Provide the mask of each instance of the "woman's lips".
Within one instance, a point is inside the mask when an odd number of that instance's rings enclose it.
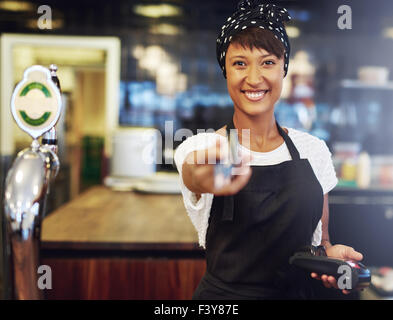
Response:
[[[253,102],[262,100],[266,94],[269,90],[251,91],[250,91],[245,90],[241,92],[245,94],[245,95],[248,100],[253,101]]]

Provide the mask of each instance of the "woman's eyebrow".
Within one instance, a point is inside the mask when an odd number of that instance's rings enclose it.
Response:
[[[247,57],[241,55],[238,55],[230,57],[230,59],[236,59],[238,58],[243,59],[247,59]],[[266,54],[259,57],[264,58],[271,56],[275,56],[272,54]]]
[[[231,55],[230,60],[239,59],[248,59],[244,56],[240,55],[235,55],[237,56],[232,56]]]

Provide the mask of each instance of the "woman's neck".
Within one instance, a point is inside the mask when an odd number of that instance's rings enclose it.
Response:
[[[258,117],[251,117],[235,110],[233,118],[233,122],[236,129],[238,129],[239,140],[241,144],[252,151],[261,152],[268,152],[273,150],[283,143],[283,139],[277,129],[275,117],[273,112],[270,114],[264,114]]]

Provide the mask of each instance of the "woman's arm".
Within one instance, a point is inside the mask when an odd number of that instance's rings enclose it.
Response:
[[[324,195],[323,207],[322,218],[321,217],[322,227],[322,234],[321,245],[325,247],[325,249],[329,249],[332,245],[330,241],[328,226],[329,226],[329,211],[328,194]]]
[[[330,240],[328,229],[329,221],[329,213],[328,194],[324,195],[323,211],[321,220],[322,222],[322,236],[321,245],[325,246],[326,252],[328,257],[341,259],[346,260],[350,260],[352,259],[358,261],[362,260],[363,258],[362,254],[356,251],[351,247],[343,245],[331,245]],[[322,280],[323,284],[326,288],[332,288],[340,289],[337,284],[337,280],[332,276],[327,275],[323,274],[321,276],[315,273],[311,273],[311,277],[317,279]],[[343,294],[347,294],[350,292],[346,290],[342,290]]]
[[[216,189],[214,183],[214,163],[222,159],[222,155],[220,151],[220,140],[217,140],[215,145],[207,149],[194,151],[188,154],[182,166],[182,178],[185,186],[196,195],[197,199],[200,199],[202,193],[209,193],[217,195],[231,195],[236,193],[246,185],[251,175],[251,169],[249,165],[250,155],[246,154],[241,154],[241,161],[238,170],[239,173],[233,176],[232,180],[220,189]],[[213,158],[216,161],[209,163]]]

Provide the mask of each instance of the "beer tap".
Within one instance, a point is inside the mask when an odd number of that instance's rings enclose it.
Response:
[[[11,98],[11,112],[18,126],[32,137],[33,141],[29,147],[19,152],[6,177],[4,198],[7,252],[11,278],[12,294],[14,299],[43,299],[45,294],[38,284],[38,269],[40,265],[40,249],[41,227],[42,221],[45,216],[45,206],[50,184],[58,174],[60,163],[57,154],[57,142],[55,126],[59,118],[62,107],[59,82],[56,74],[57,66],[51,65],[50,70],[41,66],[31,66],[24,73],[23,79],[16,87]],[[42,145],[37,141],[42,135]]]
[[[51,149],[51,150],[57,154],[57,137],[56,128],[55,126],[45,133],[44,134],[42,140],[42,145],[44,145]],[[60,82],[57,76],[57,67],[55,64],[51,64],[49,68],[51,76],[52,81],[54,82],[56,86],[59,90],[61,92]]]

